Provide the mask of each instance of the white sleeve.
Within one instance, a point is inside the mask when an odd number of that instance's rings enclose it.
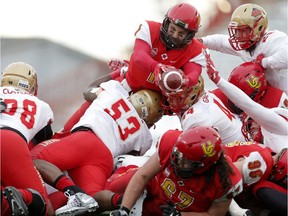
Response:
[[[150,46],[151,48],[152,46],[152,45],[150,33],[150,29],[148,24],[147,21],[140,23],[140,29],[137,31],[135,35],[136,39],[140,39],[147,42]]]
[[[266,58],[263,58],[262,62],[262,66],[265,68],[272,68],[273,70],[277,69],[275,70],[287,69],[287,63],[288,65],[287,61],[288,53],[288,46],[284,46],[278,51],[272,55]]]
[[[203,40],[203,44],[207,46],[206,47],[212,50],[218,51],[223,53],[235,55],[239,56],[239,53],[232,48],[229,42],[229,37],[228,35],[214,34],[213,35],[209,35],[201,38]]]
[[[262,61],[262,66],[265,68],[270,68],[274,70],[276,70],[287,69],[288,47],[288,35],[283,32],[279,32],[281,31],[273,30],[275,31],[270,31],[266,33],[261,41],[259,42],[258,49],[257,53],[261,53],[265,55],[265,56]]]
[[[259,124],[264,128],[272,133],[278,134],[287,135],[287,123],[285,119],[281,117],[272,110],[265,107],[255,102],[247,95],[241,90],[226,80],[222,78],[221,78],[218,83],[217,85],[230,100],[238,107],[243,110],[246,114],[252,118]]]

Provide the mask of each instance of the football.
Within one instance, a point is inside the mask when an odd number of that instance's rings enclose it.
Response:
[[[162,75],[162,80],[161,78],[162,84],[161,88],[162,87],[163,87],[167,90],[172,92],[177,90],[181,88],[183,80],[182,75],[177,71],[171,71],[167,72],[164,72]]]

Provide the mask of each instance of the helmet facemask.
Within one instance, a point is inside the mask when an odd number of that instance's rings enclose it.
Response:
[[[167,16],[164,20],[160,30],[160,37],[162,41],[166,46],[169,49],[180,49],[184,48],[187,44],[190,44],[195,35],[197,31],[190,30],[190,31],[188,30],[186,37],[182,40],[175,38],[168,33],[169,23],[170,25],[171,21]],[[182,25],[179,24],[180,22],[178,24],[174,23],[175,24],[185,30],[182,26]]]
[[[248,3],[250,4],[245,4],[241,5],[237,8],[236,8],[231,17],[231,20],[228,27],[228,32],[230,37],[229,41],[233,49],[237,51],[242,50],[248,50],[259,41],[260,41],[262,37],[265,33],[267,29],[268,25],[267,14],[263,8],[258,5]]]
[[[249,26],[248,25],[242,26],[233,26],[231,23],[228,28],[228,32],[230,37],[229,40],[230,45],[232,46],[234,50],[238,51],[243,50],[245,50],[249,48],[257,42],[257,40],[251,40],[253,37],[253,29]]]
[[[162,25],[160,31],[160,37],[162,41],[166,46],[169,49],[179,49],[184,48],[188,43],[189,45],[197,32],[200,26],[200,23],[201,19],[200,14],[197,9],[193,6],[187,3],[179,3],[173,6],[168,10],[164,20],[163,19]],[[174,38],[168,34],[168,30],[171,23],[172,23],[185,30],[188,31],[186,36],[183,40],[179,40]]]
[[[170,157],[170,161],[173,168],[173,170],[176,176],[182,179],[185,179],[193,177],[193,176],[198,175],[198,170],[204,167],[204,162],[203,164],[204,157],[202,161],[192,161],[184,158],[183,153],[180,152],[177,148],[178,147],[174,147],[172,151],[172,153]]]

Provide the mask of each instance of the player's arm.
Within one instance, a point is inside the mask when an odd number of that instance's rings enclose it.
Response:
[[[186,63],[183,67],[183,71],[188,78],[189,80],[189,84],[187,85],[192,86],[193,86],[197,84],[198,82],[199,77],[202,71],[202,67],[201,65],[194,62],[190,62]]]
[[[95,94],[99,87],[101,83],[108,81],[112,79],[113,79],[113,75],[109,74],[107,74],[97,79],[90,84],[83,92],[84,99],[89,102],[92,102],[95,98],[96,100],[97,95]]]
[[[286,131],[287,124],[285,120],[280,116],[270,109],[267,108],[253,101],[251,98],[238,88],[226,80],[222,78],[221,78],[218,83],[217,85],[224,93],[235,105],[241,109],[249,116],[264,128],[269,129],[269,131],[274,133],[279,134],[287,135],[287,129]]]
[[[203,37],[200,38],[200,42],[202,39],[202,42],[208,49],[217,51],[223,53],[235,55],[236,55],[240,54],[232,48],[229,42],[229,37],[228,35],[214,34],[212,35],[210,35]]]
[[[149,159],[134,175],[131,179],[125,191],[121,205],[130,210],[144,191],[145,188],[148,182],[156,175],[161,171],[160,165],[158,160],[158,156],[155,152]]]
[[[141,39],[136,39],[135,41],[133,53],[134,62],[143,70],[146,71],[151,71],[151,72],[155,71],[157,63],[158,65],[159,63],[152,58],[150,54],[151,52],[151,48],[147,42]]]
[[[288,67],[288,63],[287,59],[288,53],[288,45],[281,47],[277,52],[270,56],[265,57],[265,54],[264,57],[262,60],[261,65],[265,68],[269,68],[281,70],[282,69],[287,69]]]
[[[249,116],[260,125],[264,128],[272,133],[287,135],[287,122],[280,116],[270,109],[267,108],[254,101],[240,89],[231,83],[224,79],[219,76],[219,72],[215,69],[214,64],[210,57],[210,54],[205,50],[202,51],[206,53],[205,54],[207,63],[207,73],[210,80],[214,82],[221,90],[237,107],[241,109]]]

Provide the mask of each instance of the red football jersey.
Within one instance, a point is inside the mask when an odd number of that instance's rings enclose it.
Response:
[[[141,25],[138,31],[135,33],[136,37],[148,43],[151,47],[151,52],[150,57],[157,63],[174,66],[179,69],[183,69],[183,66],[190,61],[195,61],[192,59],[198,56],[198,55],[202,55],[202,50],[205,46],[197,40],[193,39],[191,43],[187,45],[182,49],[173,49],[167,50],[165,45],[160,38],[160,33],[161,23],[151,21],[147,21],[146,25]],[[127,81],[133,92],[143,89],[150,89],[155,90],[161,92],[158,86],[154,85],[154,78],[153,71],[149,70],[147,66],[146,67],[142,65],[135,61],[134,51],[130,59],[128,70],[126,76]],[[143,28],[147,27],[148,24],[148,28],[143,31]],[[196,62],[197,64],[201,64],[200,62]],[[204,55],[203,58],[204,61]],[[190,72],[193,73],[193,71]],[[198,75],[197,78],[198,81]]]
[[[262,144],[255,142],[234,142],[222,147],[225,149],[225,154],[231,158],[233,162],[237,161],[239,158],[244,157],[244,160],[242,172],[243,182],[244,186],[249,186],[263,180],[267,179],[271,173],[274,165],[274,161],[272,155],[272,150],[268,147]]]
[[[148,195],[154,198],[147,197],[145,201],[144,215],[148,215],[148,211],[152,215],[162,215],[159,206],[167,204],[168,200],[176,204],[177,210],[185,212],[193,211],[198,212],[206,211],[214,200],[221,199],[231,198],[242,191],[242,182],[240,173],[239,173],[229,157],[227,159],[229,163],[235,171],[234,175],[230,176],[233,185],[228,192],[225,192],[221,186],[221,179],[217,171],[213,175],[210,182],[207,182],[206,176],[202,175],[187,179],[179,179],[174,173],[170,161],[170,157],[172,150],[172,148],[182,131],[174,130],[170,130],[162,136],[159,144],[158,151],[160,164],[163,169],[153,180],[148,183]]]

